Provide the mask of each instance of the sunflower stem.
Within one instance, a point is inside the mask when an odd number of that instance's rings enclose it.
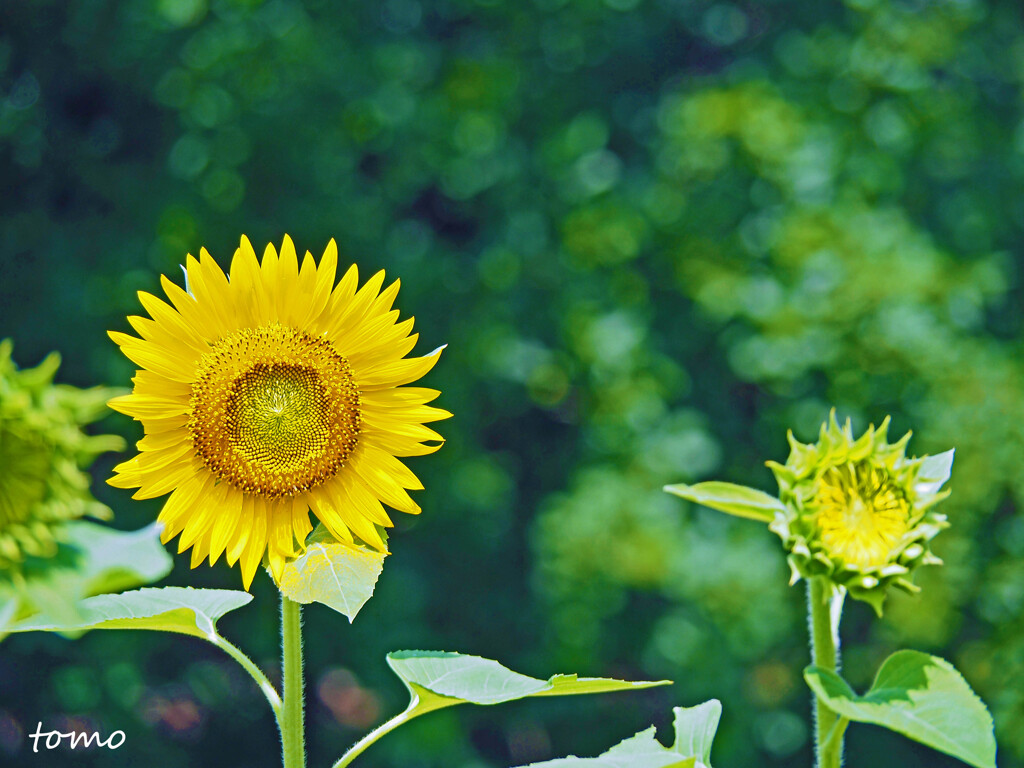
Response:
[[[357,757],[371,745],[383,736],[416,716],[412,711],[411,707],[377,727],[348,749],[341,758],[333,764],[332,768],[345,768]]]
[[[283,696],[281,730],[283,768],[305,768],[303,688],[303,669],[300,604],[281,594],[283,674]]]
[[[223,650],[240,664],[250,675],[264,694],[270,704],[279,728],[281,728],[282,706],[280,695],[260,668],[242,651],[236,646],[218,634],[214,634],[210,639],[212,643]]]
[[[842,587],[838,591],[823,577],[813,577],[808,584],[808,604],[812,663],[820,668],[838,673],[840,666],[839,641],[838,631],[845,591]],[[837,715],[815,696],[815,740],[817,768],[840,768],[842,762],[844,725],[837,728]]]

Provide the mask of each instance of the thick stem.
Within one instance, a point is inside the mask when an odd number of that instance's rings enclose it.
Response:
[[[303,688],[303,671],[300,605],[282,594],[283,703],[282,708],[281,729],[283,764],[284,768],[305,768]]]
[[[823,577],[816,577],[809,580],[808,591],[808,604],[811,639],[812,664],[820,668],[835,672],[839,670],[840,663],[838,630],[845,590],[834,594],[832,585]],[[840,768],[842,760],[844,727],[837,728],[837,715],[815,697],[815,743],[818,768]]]

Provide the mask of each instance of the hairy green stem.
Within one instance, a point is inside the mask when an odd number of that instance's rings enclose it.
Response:
[[[822,669],[838,672],[840,663],[838,630],[845,590],[834,594],[832,585],[823,577],[816,577],[809,580],[808,589],[808,602],[812,663]],[[817,768],[841,768],[845,724],[839,725],[836,714],[815,696],[815,740]]]
[[[300,605],[281,594],[283,674],[283,699],[281,725],[283,768],[305,768],[302,641],[301,632],[301,610]]]
[[[266,697],[271,707],[280,730],[281,726],[282,704],[281,698],[276,689],[259,667],[243,652],[236,646],[218,634],[214,634],[210,639],[212,643],[223,650],[240,664],[252,677]]]
[[[387,733],[416,716],[408,709],[374,729],[346,751],[343,755],[331,768],[345,768],[368,747]]]
[[[426,700],[421,699],[417,686],[413,685],[413,697],[406,709],[371,731],[346,751],[342,757],[333,764],[332,768],[346,768],[349,764],[372,744],[391,731],[400,726],[421,715],[459,704],[458,700],[440,696],[428,696]]]

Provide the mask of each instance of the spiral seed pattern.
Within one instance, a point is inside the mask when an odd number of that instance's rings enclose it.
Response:
[[[268,498],[290,497],[318,486],[335,475],[357,445],[361,427],[360,398],[349,363],[328,340],[276,324],[238,330],[218,340],[199,362],[199,374],[192,387],[188,427],[196,455],[218,478],[245,492]]]

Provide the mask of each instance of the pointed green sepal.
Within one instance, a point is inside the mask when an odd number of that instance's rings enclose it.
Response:
[[[762,491],[744,486],[720,481],[708,481],[692,485],[678,484],[665,486],[664,491],[704,506],[736,516],[764,522],[771,522],[777,514],[785,514],[785,507],[780,500]]]

